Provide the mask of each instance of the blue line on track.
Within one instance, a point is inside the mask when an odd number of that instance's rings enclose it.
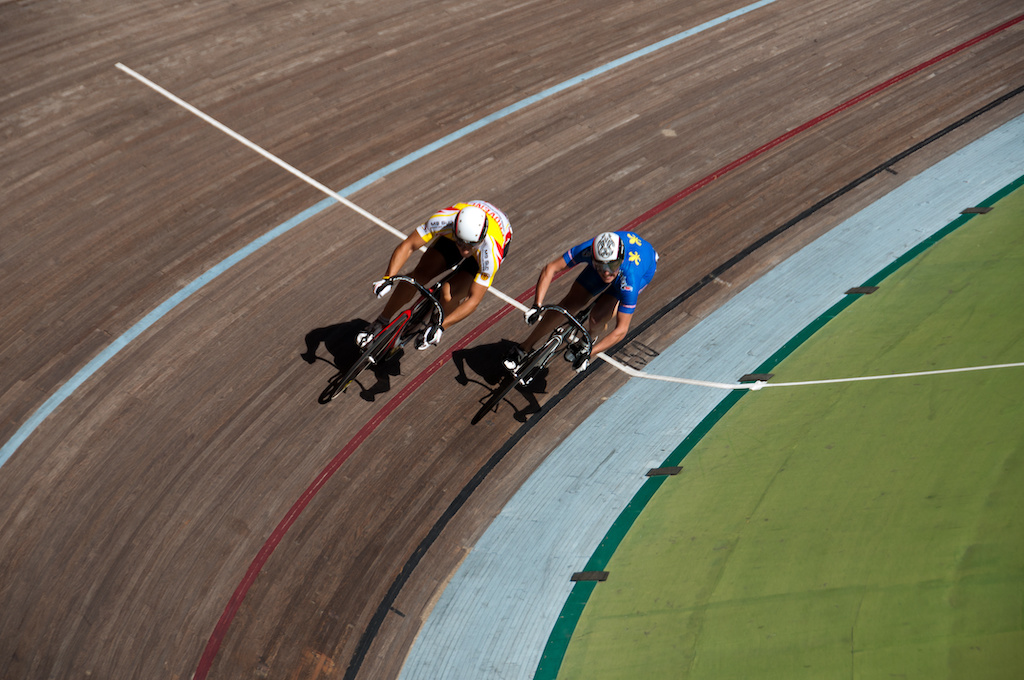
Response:
[[[105,348],[46,400],[4,445],[0,452],[0,466],[4,465],[21,445],[48,416],[79,387],[122,349],[182,302],[233,266],[283,234],[337,202],[328,197],[278,226],[217,264],[165,301]],[[350,185],[338,193],[346,198],[376,181],[496,121],[561,92],[731,20],[776,2],[776,0],[761,0],[638,50],[551,87],[474,122],[396,161]]]

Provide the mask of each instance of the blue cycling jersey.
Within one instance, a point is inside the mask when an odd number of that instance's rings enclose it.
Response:
[[[651,280],[656,270],[658,255],[653,246],[633,232],[620,231],[615,233],[622,239],[625,251],[623,263],[617,276],[608,288],[608,292],[614,295],[619,302],[619,311],[630,315],[635,311],[638,295]],[[587,263],[588,267],[577,280],[592,294],[600,293],[605,286],[592,266],[592,256],[593,238],[572,248],[562,255],[564,262],[570,267]]]

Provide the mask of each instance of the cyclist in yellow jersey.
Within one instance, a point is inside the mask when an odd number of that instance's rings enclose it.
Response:
[[[504,213],[486,201],[474,200],[464,203],[460,202],[437,212],[393,250],[385,277],[373,283],[373,290],[379,299],[391,292],[390,277],[397,275],[414,251],[430,243],[411,276],[424,285],[458,264],[457,272],[441,290],[445,317],[441,328],[427,328],[417,341],[416,347],[421,350],[438,343],[444,329],[464,319],[475,310],[490,286],[508,250],[512,235],[510,222]],[[395,314],[412,301],[416,290],[409,284],[400,284],[387,301],[381,314],[367,329],[356,336],[358,346],[366,346],[379,331],[387,325]]]

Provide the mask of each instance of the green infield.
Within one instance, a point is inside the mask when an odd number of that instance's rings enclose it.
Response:
[[[729,397],[704,428],[680,446],[667,463],[684,467],[679,475],[649,482],[587,568],[608,571],[606,582],[578,584],[546,651],[537,677],[580,678],[1023,678],[1024,670],[1024,367],[816,386],[770,388]],[[925,371],[1024,361],[1024,188],[1001,196],[990,213],[957,220],[930,246],[867,283],[880,287],[873,294],[853,296],[771,361],[772,383]]]

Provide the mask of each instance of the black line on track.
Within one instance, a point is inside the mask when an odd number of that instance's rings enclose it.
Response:
[[[362,635],[344,676],[345,680],[354,680],[379,630],[401,591],[431,546],[465,503],[511,449],[549,412],[576,388],[585,378],[605,363],[601,362],[575,376],[532,417],[525,423],[496,451],[463,488],[436,522],[411,555],[389,589]],[[882,172],[892,172],[891,167],[909,156],[1024,92],[1023,85],[971,113],[900,153],[816,203],[779,227],[758,239],[721,264],[634,329],[610,351],[616,351],[634,339],[724,273],[785,232]]]

